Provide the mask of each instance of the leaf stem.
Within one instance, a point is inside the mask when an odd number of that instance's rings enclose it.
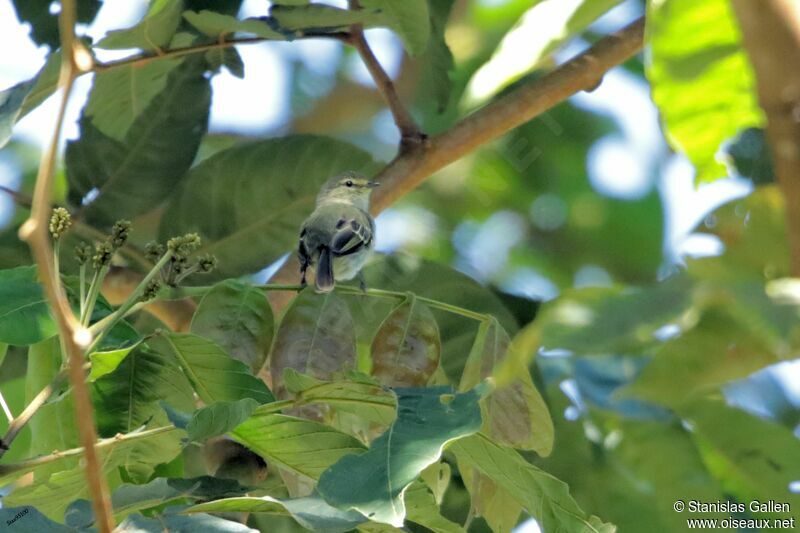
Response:
[[[108,265],[104,265],[94,272],[92,281],[89,287],[85,309],[80,321],[83,326],[88,326],[99,294],[102,283],[109,269]]]
[[[79,268],[79,290],[80,300],[79,304],[80,316],[83,317],[85,311],[86,299],[86,266],[84,262]]]

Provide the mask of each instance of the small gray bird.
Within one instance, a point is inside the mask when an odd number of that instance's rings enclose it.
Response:
[[[311,266],[315,273],[315,287],[318,292],[326,293],[332,291],[336,281],[353,279],[359,274],[373,247],[373,238],[375,231],[374,221],[369,212],[369,202],[372,189],[379,184],[355,172],[349,171],[329,180],[322,188],[317,197],[315,210],[302,225],[300,234],[298,255],[301,267],[301,284],[306,285],[306,271]],[[365,286],[361,278],[361,287]]]

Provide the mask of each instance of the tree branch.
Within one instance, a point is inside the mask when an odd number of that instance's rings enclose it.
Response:
[[[53,253],[48,232],[48,221],[51,211],[52,186],[61,131],[68,101],[76,76],[87,66],[91,67],[91,56],[81,43],[75,39],[74,29],[76,8],[74,0],[62,0],[59,25],[63,53],[58,86],[63,92],[51,142],[42,155],[37,177],[30,216],[20,229],[20,237],[28,243],[37,265],[44,291],[51,306],[68,359],[68,370],[74,393],[76,416],[81,442],[85,449],[86,473],[97,525],[101,533],[110,533],[114,527],[106,482],[99,464],[95,448],[97,437],[92,409],[83,369],[83,348],[91,339],[87,331],[80,326],[70,307],[64,292],[59,290],[58,273],[54,270]]]
[[[401,133],[401,153],[407,149],[424,142],[427,137],[420,129],[400,99],[392,81],[377,59],[366,40],[362,25],[358,24],[351,27],[349,43],[354,47],[359,54],[380,93],[386,102],[392,114],[394,121]],[[357,0],[350,0],[349,5],[354,10],[362,8]]]
[[[733,0],[733,6],[742,30],[744,44],[748,52],[756,74],[759,101],[767,116],[766,132],[774,162],[776,177],[785,198],[787,232],[791,257],[791,271],[793,276],[800,277],[800,122],[797,117],[800,112],[800,7],[795,0],[764,0],[760,2],[749,0]]]
[[[602,39],[589,49],[540,78],[525,83],[515,90],[471,114],[447,131],[408,151],[402,151],[376,176],[381,185],[374,193],[371,210],[376,215],[419,185],[435,172],[541,114],[582,90],[590,90],[597,86],[607,71],[629,59],[643,48],[644,19],[640,18],[620,31]],[[297,282],[299,267],[295,257],[291,257],[270,282],[283,283]],[[277,312],[285,306],[291,298],[285,293],[270,294],[270,299]]]

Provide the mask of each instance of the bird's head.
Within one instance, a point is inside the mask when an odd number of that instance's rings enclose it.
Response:
[[[367,210],[369,206],[369,200],[373,188],[379,185],[378,183],[370,180],[366,177],[354,171],[348,171],[330,179],[322,188],[317,198],[317,205],[334,202],[339,203],[346,203],[354,205],[362,209]]]

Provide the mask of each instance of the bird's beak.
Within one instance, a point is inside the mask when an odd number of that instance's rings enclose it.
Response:
[[[367,182],[367,186],[370,188],[374,188],[379,186],[380,184],[379,182],[369,181],[371,182]]]

